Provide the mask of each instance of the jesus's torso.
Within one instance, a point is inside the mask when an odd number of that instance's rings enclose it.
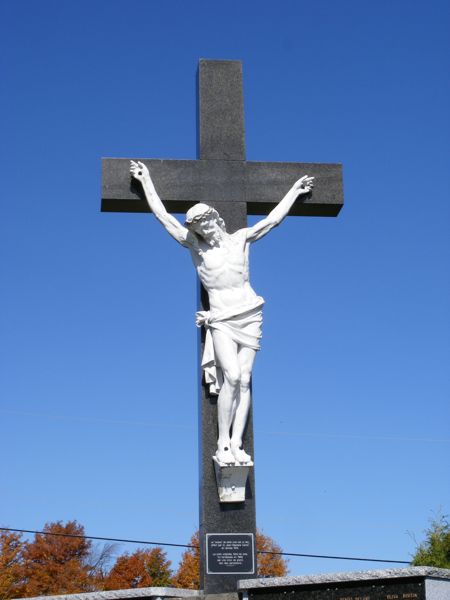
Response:
[[[211,246],[202,240],[200,240],[197,248],[191,248],[191,255],[199,277],[209,296],[210,310],[215,313],[231,308],[243,306],[251,303],[257,297],[249,282],[249,266],[248,261],[249,245],[247,241],[246,230],[240,230],[233,235],[225,234],[218,245]]]

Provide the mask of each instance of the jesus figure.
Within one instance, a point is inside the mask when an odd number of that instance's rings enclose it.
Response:
[[[256,353],[260,348],[263,298],[257,295],[250,285],[249,276],[249,244],[258,240],[282,222],[298,197],[310,192],[313,187],[313,177],[304,176],[295,183],[285,196],[268,215],[253,226],[241,229],[232,234],[227,233],[224,222],[214,208],[200,202],[188,210],[184,226],[166,210],[156,191],[147,167],[141,162],[131,161],[130,171],[133,178],[141,182],[149,207],[156,217],[174,239],[190,251],[193,262],[200,280],[208,294],[210,310],[197,312],[197,326],[204,326],[206,330],[205,346],[202,362],[206,383],[211,394],[218,394],[218,442],[214,459],[221,465],[243,465],[251,463],[251,456],[243,449],[243,436],[251,403],[250,390],[251,373]]]

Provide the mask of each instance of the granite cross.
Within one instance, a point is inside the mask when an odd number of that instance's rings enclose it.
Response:
[[[245,160],[244,119],[242,81],[242,66],[240,61],[200,60],[198,78],[199,160],[177,160],[139,159],[149,167],[159,195],[167,210],[174,213],[184,213],[198,201],[215,207],[223,218],[230,233],[246,226],[248,215],[267,215],[297,179],[304,174],[316,177],[314,193],[303,197],[294,204],[289,214],[295,216],[337,216],[343,203],[341,164],[264,162],[251,162]],[[219,503],[212,457],[216,449],[217,412],[215,408],[216,398],[210,396],[205,385],[200,385],[200,519],[201,587],[206,593],[235,592],[237,580],[243,577],[250,578],[256,574],[256,561],[252,560],[250,566],[207,566],[207,533],[210,540],[214,540],[214,534],[254,534],[247,539],[253,540],[250,555],[255,556],[254,544],[256,527],[254,474],[251,468],[247,485],[245,503]],[[130,180],[129,159],[104,158],[102,162],[102,211],[127,212],[149,212],[148,205],[137,182]],[[253,427],[250,413],[244,439],[244,447],[253,457]],[[202,293],[200,302],[203,306],[207,304],[207,295]],[[200,339],[200,358],[204,337],[203,333]],[[214,543],[220,545],[220,536]]]

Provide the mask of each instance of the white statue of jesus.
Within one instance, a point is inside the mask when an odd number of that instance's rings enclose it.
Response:
[[[210,392],[218,395],[218,442],[215,457],[218,463],[224,465],[251,464],[251,456],[244,451],[242,440],[250,406],[250,384],[252,369],[261,334],[263,299],[256,294],[249,283],[249,244],[258,240],[281,223],[298,197],[311,191],[313,187],[313,177],[304,176],[297,181],[269,215],[251,227],[241,229],[232,234],[227,233],[224,222],[214,208],[202,203],[195,204],[187,213],[184,226],[166,210],[156,191],[147,167],[141,162],[131,161],[130,174],[141,183],[150,209],[172,237],[190,251],[193,262],[201,282],[208,293],[210,310],[197,312],[197,325],[206,327],[206,336],[202,365]]]

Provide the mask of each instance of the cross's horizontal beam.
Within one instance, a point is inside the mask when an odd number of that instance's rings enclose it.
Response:
[[[149,168],[157,191],[169,212],[178,213],[186,212],[194,203],[203,202],[212,205],[232,202],[245,202],[247,206],[247,214],[260,215],[267,215],[282,198],[297,179],[306,174],[316,178],[314,192],[295,203],[289,214],[293,216],[337,216],[343,204],[342,175],[342,166],[338,164],[261,162],[219,160],[171,160],[141,159]],[[143,197],[140,185],[131,179],[129,172],[130,163],[128,159],[103,158],[102,163],[102,212],[149,212],[148,205]]]

